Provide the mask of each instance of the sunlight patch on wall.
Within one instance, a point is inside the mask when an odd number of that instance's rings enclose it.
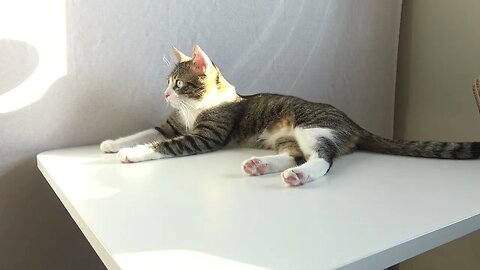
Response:
[[[4,1],[0,2],[0,39],[23,41],[36,49],[39,56],[39,62],[35,70],[28,78],[15,88],[11,89],[0,95],[0,113],[6,113],[18,110],[27,106],[39,100],[48,90],[55,81],[67,73],[66,52],[66,33],[65,0],[52,0],[48,1],[28,0],[17,0],[15,1]],[[4,68],[8,68],[8,63],[0,63]],[[9,78],[0,78],[0,80],[9,80]]]

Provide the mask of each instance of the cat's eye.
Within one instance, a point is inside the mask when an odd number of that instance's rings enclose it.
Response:
[[[179,80],[177,80],[176,85],[179,89],[180,88],[184,85],[183,81]]]

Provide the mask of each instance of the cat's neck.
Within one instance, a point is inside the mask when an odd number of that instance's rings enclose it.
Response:
[[[191,103],[179,110],[181,118],[188,131],[189,130],[192,129],[194,124],[197,117],[202,111],[225,103],[238,101],[240,97],[236,92],[235,87],[227,82],[229,84],[222,84],[222,87],[217,87],[209,90],[209,94],[200,101]]]
[[[225,82],[215,86],[209,90],[207,95],[200,101],[194,105],[197,109],[201,110],[210,108],[228,102],[233,102],[237,100],[239,96],[237,94],[234,86],[230,84],[225,80]]]

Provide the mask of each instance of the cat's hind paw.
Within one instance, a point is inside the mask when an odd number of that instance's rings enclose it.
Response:
[[[262,175],[268,173],[268,164],[257,158],[250,158],[252,159],[245,160],[242,164],[242,168],[243,172],[247,174],[247,175],[254,176]]]
[[[288,169],[281,173],[281,176],[283,180],[283,182],[290,186],[297,186],[302,185],[308,182],[312,181],[309,176],[303,172],[294,170],[295,169]]]
[[[297,167],[287,169],[283,171],[281,175],[283,180],[287,185],[292,186],[298,186],[310,182],[314,180],[318,180],[328,172],[332,162],[328,162],[324,159],[320,158],[316,158],[310,160],[303,164]]]

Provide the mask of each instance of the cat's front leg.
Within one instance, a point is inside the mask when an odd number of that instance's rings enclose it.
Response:
[[[119,151],[122,148],[121,144],[116,141],[118,140],[114,140],[110,139],[103,141],[100,145],[100,150],[105,153],[115,153]]]
[[[129,136],[123,137],[113,140],[106,140],[101,143],[100,146],[101,151],[107,153],[114,153],[118,152],[121,148],[133,147],[137,145],[141,145],[157,141],[182,135],[185,128],[178,120],[178,112],[173,112],[163,125],[143,131],[134,134]]]
[[[101,151],[105,153],[114,153],[118,152],[121,148],[131,147],[140,144],[144,144],[148,142],[155,141],[164,138],[162,134],[157,129],[153,128],[143,131],[139,132],[129,136],[123,137],[113,140],[106,140],[101,143],[100,146]]]
[[[191,133],[170,139],[162,140],[143,145],[140,145],[133,147],[121,149],[118,154],[119,161],[125,163],[137,162],[172,157],[191,155],[214,151],[226,144],[225,140],[227,135],[223,136],[221,132],[217,132],[218,137],[214,137],[213,133],[209,134],[204,128],[200,128]]]
[[[171,157],[191,155],[214,151],[222,147],[227,144],[230,132],[234,122],[233,118],[225,117],[218,119],[211,119],[207,118],[197,122],[194,129],[188,133],[171,138],[164,139],[141,145],[120,150],[118,157],[123,163],[136,162]]]
[[[122,148],[118,153],[118,159],[123,163],[131,163],[152,160],[164,158],[169,156],[168,155],[162,154],[156,151],[148,145],[144,144],[145,145],[138,145],[134,147]]]

